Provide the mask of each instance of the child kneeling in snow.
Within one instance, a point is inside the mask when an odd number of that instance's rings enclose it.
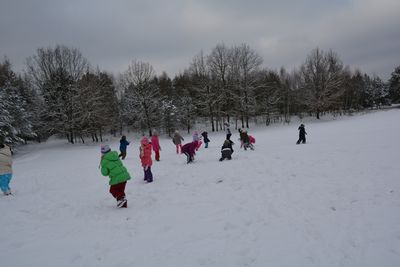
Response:
[[[109,191],[112,195],[117,201],[117,208],[127,208],[127,202],[125,192],[125,188],[127,181],[131,178],[127,170],[123,165],[116,151],[112,151],[108,145],[106,145],[101,147],[101,151],[102,155],[101,160],[101,172],[103,176],[109,176],[110,180],[109,181],[110,189]]]
[[[225,159],[231,160],[232,158],[231,156],[234,151],[232,147],[232,143],[229,139],[225,140],[223,145],[221,149],[221,157],[219,161],[223,161]]]

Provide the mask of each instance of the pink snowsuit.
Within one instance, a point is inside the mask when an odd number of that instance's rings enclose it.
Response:
[[[155,153],[155,160],[158,161],[160,160],[160,152],[161,148],[159,142],[158,136],[154,134],[153,136],[152,134],[151,140],[152,146]]]

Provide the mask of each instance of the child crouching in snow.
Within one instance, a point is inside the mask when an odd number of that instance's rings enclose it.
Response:
[[[225,140],[223,145],[221,149],[221,157],[219,161],[223,161],[225,159],[231,160],[232,158],[232,154],[234,151],[232,147],[232,143],[229,139]]]
[[[187,157],[187,163],[189,163],[193,162],[196,148],[197,148],[198,143],[195,141],[193,141],[193,142],[185,144],[182,148],[182,153],[184,153]]]
[[[243,146],[244,150],[247,150],[247,148],[250,148],[251,150],[255,150],[254,149],[253,143],[255,143],[255,139],[252,137],[253,142],[251,142],[250,136],[248,134],[246,130],[242,129],[241,131],[240,129],[240,139],[242,144],[241,147]]]
[[[101,172],[103,176],[109,176],[110,180],[109,181],[110,188],[110,192],[117,201],[117,208],[127,208],[127,202],[125,192],[125,188],[127,181],[131,178],[127,170],[123,165],[116,151],[112,151],[108,145],[106,145],[101,147],[101,151],[102,155],[101,160]]]
[[[149,142],[147,137],[143,137],[141,141],[140,152],[140,157],[142,165],[144,172],[144,180],[148,182],[149,183],[153,182],[153,176],[151,170],[152,160],[151,156],[152,150],[152,144],[150,143]]]

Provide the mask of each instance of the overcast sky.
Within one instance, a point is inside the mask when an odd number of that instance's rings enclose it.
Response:
[[[202,50],[207,54],[219,43],[224,43],[228,46],[246,43],[263,57],[265,67],[277,69],[283,66],[289,70],[301,65],[312,49],[318,47],[324,50],[332,49],[338,53],[344,64],[357,68],[369,74],[377,74],[386,80],[396,66],[400,66],[400,0],[282,0],[278,1],[266,0],[226,0],[222,1],[212,0],[195,1],[191,0],[61,0],[0,0],[0,57],[6,56],[17,71],[24,68],[27,57],[34,55],[39,47],[53,47],[58,44],[78,48],[93,66],[115,73],[124,71],[133,59],[150,63],[159,75],[165,70],[171,77],[188,67],[192,58]]]

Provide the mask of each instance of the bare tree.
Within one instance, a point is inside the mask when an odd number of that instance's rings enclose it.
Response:
[[[212,90],[215,103],[216,119],[216,129],[218,132],[218,127],[222,128],[221,117],[224,114],[221,114],[222,108],[224,105],[224,101],[228,99],[226,96],[226,92],[228,91],[228,86],[227,80],[229,61],[229,49],[223,44],[218,44],[212,51],[208,57],[207,62],[210,70],[212,83]]]
[[[193,85],[199,94],[199,98],[196,104],[199,108],[207,114],[211,122],[212,131],[215,131],[215,125],[214,121],[215,115],[215,108],[216,104],[215,91],[212,90],[211,76],[209,66],[206,61],[206,57],[202,50],[198,55],[194,57],[190,66],[189,70],[191,77],[193,81]]]
[[[317,118],[320,119],[320,113],[325,111],[334,106],[340,104],[340,99],[345,90],[343,84],[344,80],[343,75],[343,65],[336,53],[332,51],[325,53],[317,48],[311,52],[311,54],[307,57],[306,61],[301,67],[301,77],[302,89],[305,90],[307,105],[309,107],[310,111],[315,113]]]
[[[65,134],[70,142],[74,143],[74,132],[76,125],[74,117],[77,100],[77,83],[85,72],[89,65],[87,61],[77,49],[70,48],[58,45],[54,48],[41,48],[37,50],[37,54],[27,60],[27,72],[34,87],[40,91],[46,104],[47,113],[45,118],[48,122],[48,130],[50,134],[59,133]]]
[[[252,108],[255,102],[254,95],[254,91],[260,83],[259,79],[258,72],[263,61],[261,57],[252,49],[246,44],[244,44],[238,47],[240,81],[239,83],[240,101],[246,125],[246,128],[249,128],[249,118],[253,111]]]
[[[138,126],[142,129],[147,129],[150,135],[152,135],[152,128],[158,125],[160,107],[159,89],[155,83],[153,82],[155,77],[155,72],[152,66],[148,63],[137,61],[133,61],[129,66],[127,71],[124,72],[120,79],[120,86],[124,89],[125,93],[124,95],[125,99],[124,114],[130,117],[138,122]]]

